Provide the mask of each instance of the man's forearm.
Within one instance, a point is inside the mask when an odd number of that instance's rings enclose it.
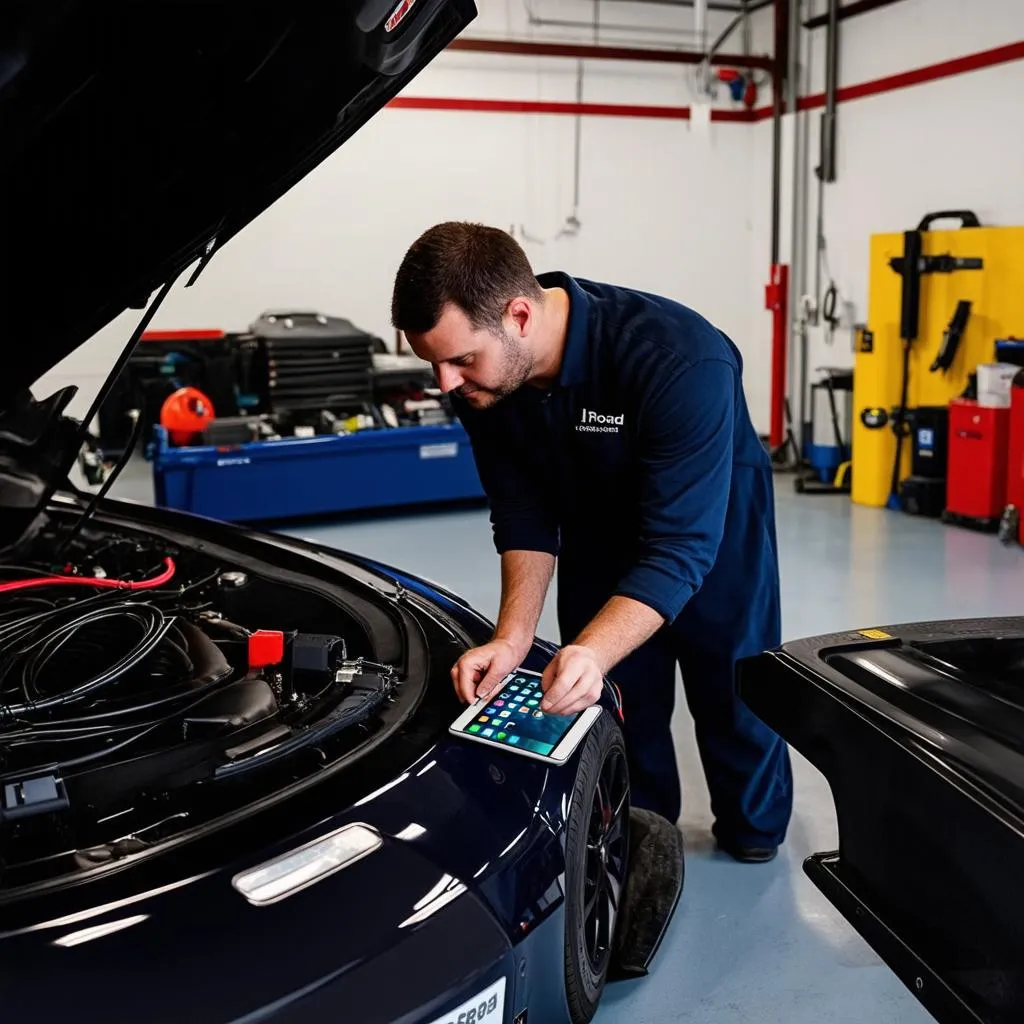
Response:
[[[663,616],[647,605],[628,597],[613,596],[572,643],[588,648],[594,652],[602,672],[606,674],[624,658],[656,633],[665,623]]]
[[[555,557],[545,552],[521,550],[514,550],[503,553],[501,560],[502,588],[501,606],[493,638],[506,640],[524,657],[533,641],[555,565]]]

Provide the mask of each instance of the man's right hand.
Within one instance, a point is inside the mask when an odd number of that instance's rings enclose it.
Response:
[[[468,704],[488,695],[502,680],[518,667],[522,659],[521,653],[510,641],[499,639],[469,650],[454,664],[451,673],[456,691],[462,700]]]

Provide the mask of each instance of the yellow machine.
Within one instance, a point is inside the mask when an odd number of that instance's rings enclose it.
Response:
[[[851,499],[860,505],[894,507],[893,480],[898,445],[901,457],[896,486],[910,474],[912,444],[904,426],[902,441],[894,424],[906,423],[905,411],[926,407],[943,407],[963,393],[978,364],[996,361],[996,340],[1024,336],[1024,227],[981,227],[972,213],[959,211],[928,215],[915,231],[881,234],[871,237],[868,323],[858,340],[854,371]],[[963,226],[949,230],[930,230],[932,222],[957,218]]]

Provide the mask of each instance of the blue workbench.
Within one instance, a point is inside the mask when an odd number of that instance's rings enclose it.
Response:
[[[228,446],[172,447],[166,429],[157,424],[146,457],[151,461],[156,505],[230,522],[268,521],[484,498],[467,435],[458,422],[447,425],[373,429],[351,434],[258,441]]]

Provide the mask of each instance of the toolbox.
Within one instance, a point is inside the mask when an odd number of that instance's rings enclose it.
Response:
[[[152,465],[155,504],[228,522],[261,522],[458,501],[483,501],[484,494],[465,429],[456,421],[448,424],[364,430],[356,433],[293,437],[226,445],[172,446],[166,428],[155,424],[147,455]]]
[[[949,406],[949,465],[946,509],[943,514],[944,521],[985,531],[997,532],[1007,501],[1007,479],[1009,464],[1010,408],[985,406],[974,400],[956,398]]]

